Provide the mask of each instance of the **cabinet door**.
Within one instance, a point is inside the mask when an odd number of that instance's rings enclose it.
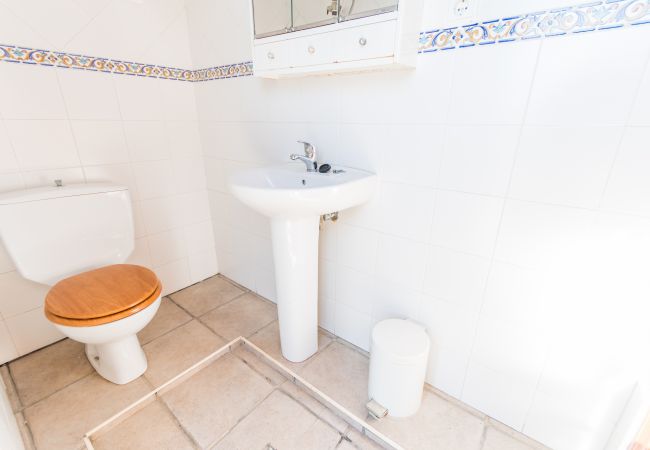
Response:
[[[273,43],[260,45],[255,45],[253,50],[254,66],[254,70],[264,71],[289,67],[288,41],[282,41]]]
[[[339,0],[293,0],[293,30],[301,30],[329,24],[336,23],[338,19]]]
[[[398,0],[340,0],[340,21],[370,16],[388,12],[396,11],[398,7]]]
[[[260,38],[289,32],[292,27],[292,23],[291,0],[252,0],[253,8],[254,32],[256,38]]]
[[[333,33],[323,33],[310,36],[306,36],[290,40],[290,65],[293,67],[300,67],[326,64],[334,62],[334,46]]]
[[[369,59],[394,56],[395,52],[395,48],[396,20],[389,21],[376,23],[342,30],[336,33],[336,53],[338,61],[349,61]]]

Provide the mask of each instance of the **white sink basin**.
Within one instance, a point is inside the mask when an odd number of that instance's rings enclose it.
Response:
[[[342,167],[334,167],[332,172],[325,174],[305,171],[304,165],[286,165],[245,170],[235,173],[230,179],[230,187],[234,196],[257,212],[269,217],[293,217],[318,216],[356,206],[368,200],[374,192],[377,176],[361,170]],[[344,170],[338,174],[333,171]]]
[[[281,343],[283,356],[292,362],[301,362],[313,355],[318,349],[318,246],[320,216],[327,213],[338,212],[369,200],[375,191],[377,180],[376,175],[356,169],[335,166],[329,174],[306,172],[304,165],[285,165],[272,167],[244,170],[231,175],[229,186],[234,196],[256,211],[271,218],[272,237]]]

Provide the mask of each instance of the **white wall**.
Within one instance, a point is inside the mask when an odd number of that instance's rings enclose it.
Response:
[[[276,298],[268,222],[232,199],[225,186],[227,174],[242,167],[287,162],[289,153],[299,150],[297,138],[316,144],[322,161],[368,169],[381,175],[380,192],[370,204],[343,213],[339,223],[324,225],[321,238],[320,321],[323,327],[367,350],[371,325],[388,316],[403,316],[426,322],[433,341],[428,382],[553,448],[574,450],[603,448],[636,383],[650,380],[647,357],[650,253],[650,109],[650,26],[423,54],[415,72],[381,73],[272,81],[250,77],[195,84],[217,249],[222,273],[269,298]],[[245,1],[233,15],[218,15],[219,7],[235,8],[235,3],[197,0],[187,9],[194,55],[209,47],[220,64],[251,60]],[[558,5],[545,2],[482,1],[474,18],[491,19]],[[422,29],[435,28],[448,13],[450,5],[429,0]]]
[[[327,224],[322,232],[320,300],[322,326],[366,349],[371,325],[387,316],[407,316],[427,323],[433,342],[428,382],[556,449],[602,448],[635,385],[650,381],[646,356],[650,253],[650,158],[646,150],[650,129],[650,25],[633,28],[421,55],[417,71],[271,81],[247,77],[194,84],[0,62],[0,190],[47,184],[57,177],[67,182],[106,179],[129,184],[134,195],[139,244],[132,260],[155,268],[169,292],[216,272],[215,243],[222,273],[274,300],[275,294],[268,222],[233,200],[225,189],[226,174],[240,167],[285,162],[301,138],[316,143],[322,160],[376,171],[381,179],[379,193],[370,204],[344,213],[339,224]],[[188,68],[200,68],[251,60],[248,2],[217,0],[155,0],[45,1],[0,0],[0,43],[66,51]],[[43,287],[21,280],[0,248],[0,361],[7,360],[59,338],[42,316]],[[554,0],[477,0],[472,18],[454,19],[449,1],[426,1],[422,30],[563,6]]]
[[[191,83],[13,63],[0,62],[0,84],[3,93],[0,102],[0,191],[52,184],[58,177],[66,183],[106,180],[127,185],[131,192],[136,222],[136,248],[129,262],[152,267],[161,279],[166,294],[215,274],[217,269],[193,87]],[[48,1],[0,0],[0,43],[71,52],[191,68],[184,2],[179,0],[132,2],[125,0],[91,2],[66,0]],[[0,364],[62,338],[43,316],[42,307],[47,287],[24,280],[15,270],[4,249],[0,244]]]

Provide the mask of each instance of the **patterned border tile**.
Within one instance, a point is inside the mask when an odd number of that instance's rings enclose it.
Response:
[[[252,61],[196,70],[191,70],[132,62],[82,55],[28,48],[16,46],[0,45],[0,61],[75,69],[147,77],[191,82],[212,80],[252,75],[253,71]]]
[[[505,18],[451,28],[427,31],[420,34],[419,52],[421,53],[505,42],[587,32],[650,23],[650,0],[602,0],[581,5]]]
[[[191,70],[117,60],[105,58],[44,50],[16,46],[0,45],[0,61],[58,67],[139,76],[185,81],[192,81],[195,73]]]
[[[249,76],[253,74],[253,65],[252,61],[233,64],[215,67],[211,68],[201,69],[193,71],[193,81],[197,82],[245,76]]]
[[[419,54],[481,45],[500,43],[624,27],[650,23],[650,0],[600,0],[594,2],[570,7],[532,13],[462,26],[428,31],[420,33]],[[0,61],[76,69],[190,82],[197,82],[247,76],[253,75],[254,69],[251,61],[194,70],[177,68],[60,52],[7,45],[0,45]]]

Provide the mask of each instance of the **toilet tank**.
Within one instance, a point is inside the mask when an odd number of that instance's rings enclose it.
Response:
[[[134,243],[134,229],[130,195],[126,187],[102,183],[90,183],[22,190],[0,194],[0,236],[19,273],[26,279],[49,285],[74,274],[102,266],[124,262],[133,251]]]

